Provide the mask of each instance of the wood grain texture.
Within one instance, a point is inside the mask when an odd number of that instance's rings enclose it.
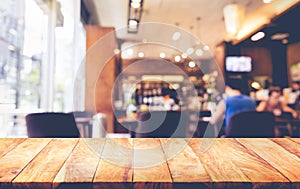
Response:
[[[288,139],[284,140],[283,140],[279,138],[271,138],[269,139],[282,147],[291,153],[299,157],[300,159],[300,143],[298,143],[293,140]]]
[[[269,189],[278,188],[289,188],[289,184],[285,184],[290,181],[286,178],[267,162],[255,153],[252,151],[247,149],[234,139],[227,138],[229,139],[217,140],[216,143],[228,159],[232,160],[235,165],[239,167],[244,174],[251,180],[253,188],[271,188]]]
[[[17,187],[24,188],[48,188],[52,186],[52,182],[66,160],[67,159],[77,143],[79,139],[53,139],[23,170],[13,181],[13,185]]]
[[[21,171],[45,146],[52,140],[50,139],[27,139],[12,150],[5,154],[0,160],[0,188],[1,188],[5,185],[10,185],[12,181]]]
[[[123,138],[114,138],[116,139],[111,138],[106,141],[101,158],[99,165],[95,174],[94,183],[94,189],[99,188],[125,188],[132,187],[133,167],[132,168],[133,160],[133,139]]]
[[[0,158],[8,152],[26,140],[25,138],[12,138],[8,139],[2,138],[0,140]]]
[[[289,140],[291,140],[299,144],[300,144],[300,138],[289,138]]]
[[[163,139],[144,138],[126,139],[121,139],[2,139],[0,163],[0,189],[13,188],[54,188],[58,189],[66,188],[75,189],[88,188],[92,189],[113,188],[172,188],[176,189],[181,188],[262,188],[266,189],[281,188],[288,188],[295,189],[300,188],[300,139],[292,138],[286,138],[268,139],[264,138],[250,139],[227,139],[221,138],[213,139],[213,145],[205,139]],[[201,150],[203,146],[208,147],[206,152]],[[188,140],[188,145],[184,142]]]
[[[250,150],[251,150],[257,154],[280,172],[291,181],[294,182],[300,182],[300,176],[299,178],[300,168],[300,159],[295,155],[289,152],[281,146],[275,143],[268,139],[258,138],[252,140],[246,139],[235,139],[238,141],[243,145]]]
[[[133,175],[134,188],[172,188],[172,180],[170,172],[167,164],[166,159],[161,146],[159,139],[147,138],[134,138],[134,160],[133,158],[134,165],[134,177]]]
[[[221,139],[215,139],[213,144],[209,147],[207,151],[203,152],[200,151],[200,148],[203,142],[204,144],[206,139],[191,139],[189,142],[190,147],[191,147],[202,163],[207,171],[213,182],[213,188],[251,188],[250,179],[243,173],[239,167],[234,164],[233,160],[229,158],[227,154],[220,148],[220,142],[216,142]]]
[[[183,182],[185,183],[184,187],[188,187],[207,188],[211,188],[211,180],[208,174],[197,156],[190,147],[185,139],[181,138],[174,138],[170,139],[160,139],[163,150],[165,154],[170,171],[172,176],[173,182],[173,186],[176,188],[181,188]]]
[[[106,139],[101,139],[81,138],[71,154],[62,167],[56,176],[53,183],[53,188],[72,188],[76,189],[85,188],[91,188],[91,184],[89,184],[93,182],[94,175],[98,165],[103,148]]]

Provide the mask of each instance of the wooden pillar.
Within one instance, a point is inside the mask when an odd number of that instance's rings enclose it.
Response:
[[[114,116],[112,108],[112,90],[116,76],[115,75],[115,58],[113,52],[116,46],[116,40],[114,32],[114,28],[109,27],[91,26],[86,26],[86,44],[87,48],[86,61],[86,70],[85,103],[85,109],[97,113],[102,113],[106,114],[107,118],[107,132],[111,133],[113,130]]]

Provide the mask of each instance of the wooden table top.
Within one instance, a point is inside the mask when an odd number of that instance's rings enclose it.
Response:
[[[178,154],[170,159],[172,152],[186,139],[172,139],[172,145],[166,145],[167,139],[82,139],[0,139],[0,188],[98,188],[227,188],[300,188],[300,139],[291,138],[257,139],[241,139],[217,138],[207,151],[199,152],[200,147],[205,139],[192,139],[186,147]],[[154,146],[159,146],[151,153],[141,153],[136,149],[150,148]],[[134,165],[146,165],[154,160],[162,162],[157,165],[143,168]],[[103,156],[110,158],[116,162],[120,162],[123,166],[119,166],[108,162]],[[124,145],[128,150],[123,150],[112,143]],[[93,146],[94,151],[88,147]]]

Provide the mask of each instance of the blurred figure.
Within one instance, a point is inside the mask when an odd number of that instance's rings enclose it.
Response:
[[[297,112],[291,108],[285,103],[280,100],[281,95],[281,91],[279,87],[271,87],[269,91],[269,98],[267,101],[263,101],[257,106],[256,110],[259,111],[266,111],[273,112],[275,116],[279,116],[281,115],[283,111],[292,113],[293,117],[296,118],[297,118]]]
[[[227,81],[225,90],[226,98],[225,100],[221,100],[218,104],[215,112],[212,112],[212,117],[210,121],[210,124],[214,125],[219,121],[225,116],[225,127],[228,126],[231,117],[235,114],[243,111],[254,110],[255,110],[256,106],[256,102],[248,96],[241,93],[242,84],[240,80],[234,79],[232,79]]]

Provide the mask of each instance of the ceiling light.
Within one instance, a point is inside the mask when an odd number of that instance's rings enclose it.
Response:
[[[137,20],[129,20],[129,28],[137,28],[138,23]]]
[[[185,59],[186,57],[187,59],[187,54],[185,53],[184,53],[180,56]]]
[[[241,26],[244,19],[245,12],[245,8],[244,5],[233,3],[235,4],[230,4],[226,5],[223,9],[224,19],[226,30],[229,34],[233,36],[236,35]]]
[[[287,39],[283,39],[282,42],[283,44],[287,44],[288,42],[288,40]]]
[[[210,49],[209,46],[205,45],[203,48],[203,50],[208,51]]]
[[[178,54],[177,56],[174,57],[175,62],[180,62],[181,58]]]
[[[180,32],[174,32],[173,36],[172,37],[173,40],[176,41],[180,38],[181,34]]]
[[[144,53],[143,52],[139,52],[138,55],[138,57],[143,58],[144,57]]]
[[[203,51],[201,49],[197,49],[195,53],[196,53],[197,56],[202,56],[203,55]]]
[[[271,3],[273,1],[271,0],[263,0],[263,3],[268,4],[266,3]]]
[[[160,58],[165,58],[166,56],[166,54],[164,53],[160,53]]]
[[[188,48],[186,52],[187,52],[187,54],[191,55],[194,51],[194,49],[192,48]]]
[[[133,54],[133,49],[127,49],[126,52],[127,55],[132,56]]]
[[[114,49],[114,54],[119,54],[120,52],[120,50],[118,49]]]
[[[194,68],[196,65],[196,63],[192,61],[190,61],[188,65],[190,68]]]
[[[272,40],[281,40],[286,38],[289,37],[289,33],[275,33],[277,34],[273,34],[271,37]]]
[[[140,22],[143,9],[143,0],[129,0],[128,19],[128,26],[127,31],[128,29],[128,33],[137,33],[138,30],[138,26]]]
[[[131,8],[132,7],[137,9],[138,8],[140,8],[141,4],[136,2],[132,2],[131,4]]]
[[[265,33],[263,32],[259,32],[255,34],[251,37],[252,42],[253,41],[257,41],[265,37]]]

